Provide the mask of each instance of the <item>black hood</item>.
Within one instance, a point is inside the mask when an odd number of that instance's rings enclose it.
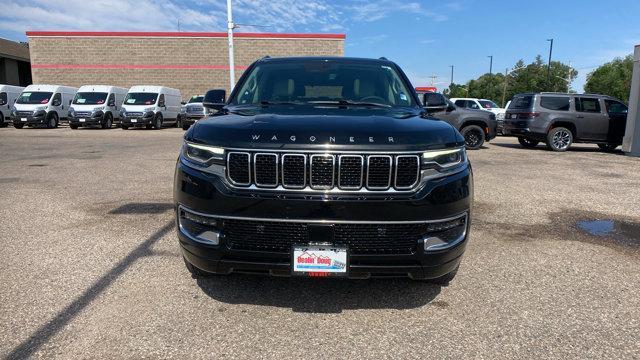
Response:
[[[241,107],[230,108],[228,113],[214,116],[198,121],[184,137],[189,141],[229,148],[266,149],[304,149],[325,148],[338,149],[384,151],[419,151],[429,149],[463,145],[463,140],[454,128],[445,122],[421,117],[421,108],[361,108],[329,106],[297,106]]]

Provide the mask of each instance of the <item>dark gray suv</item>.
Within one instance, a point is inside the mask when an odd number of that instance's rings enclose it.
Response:
[[[602,150],[611,151],[621,144],[626,125],[627,106],[617,99],[605,95],[591,94],[545,93],[527,93],[515,95],[506,112],[504,128],[505,135],[517,136],[521,145],[528,148],[536,147],[540,142],[546,143],[548,148],[554,151],[566,151],[574,142],[589,143],[596,143]]]
[[[423,100],[424,106],[430,116],[447,122],[457,129],[465,139],[465,145],[467,149],[472,150],[479,149],[485,142],[495,138],[497,127],[496,115],[488,111],[482,110],[465,109],[456,105],[447,98],[441,93],[430,92],[423,95]]]

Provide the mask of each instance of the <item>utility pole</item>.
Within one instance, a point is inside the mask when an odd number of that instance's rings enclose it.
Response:
[[[546,40],[550,42],[549,56],[548,60],[547,79],[547,86],[549,90],[551,88],[550,77],[550,70],[552,55],[553,45],[554,39],[552,38]]]
[[[434,74],[429,77],[431,80],[431,86],[434,86],[435,84],[436,79],[437,81],[438,76]]]
[[[507,84],[508,68],[505,69],[504,81],[502,98],[501,107],[504,108],[505,106],[505,100],[506,94]]]
[[[235,84],[235,76],[234,55],[233,34],[233,30],[235,26],[232,19],[232,5],[231,0],[227,0],[227,15],[228,21],[227,25],[228,31],[228,38],[229,60],[230,87],[230,93],[233,89]]]
[[[454,82],[454,65],[453,65],[448,66],[451,68],[451,79],[450,84],[453,84]]]
[[[490,58],[490,62],[489,75],[490,75],[489,80],[489,90],[487,98],[489,98],[490,99],[492,91],[492,69],[493,55],[489,55],[488,58]]]

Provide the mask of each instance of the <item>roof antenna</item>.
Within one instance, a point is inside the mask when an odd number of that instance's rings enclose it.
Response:
[[[383,56],[378,58],[381,60],[389,60],[385,57]]]

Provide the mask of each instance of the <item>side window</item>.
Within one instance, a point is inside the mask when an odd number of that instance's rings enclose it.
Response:
[[[464,107],[462,108],[466,107],[466,101],[464,100],[456,100],[455,103],[455,105],[459,107]]]
[[[627,114],[628,110],[627,106],[617,101],[611,100],[605,100],[605,104],[607,112],[607,113],[612,114]]]
[[[599,102],[597,98],[576,98],[576,111],[581,112],[595,113],[599,113],[601,110]]]
[[[545,109],[561,111],[568,111],[570,107],[570,97],[546,96],[542,96],[540,100],[540,106]]]
[[[160,107],[164,107],[165,105],[165,98],[164,94],[160,94],[158,102],[158,106]]]
[[[109,95],[107,102],[107,106],[115,106],[115,93],[114,95],[113,93]]]
[[[3,105],[7,104],[7,93],[5,92],[0,92],[0,106]]]
[[[468,100],[467,103],[467,108],[474,109],[480,109],[480,107],[476,102],[472,100]]]
[[[52,99],[52,105],[55,106],[60,106],[62,103],[61,95],[60,93],[56,93]]]

